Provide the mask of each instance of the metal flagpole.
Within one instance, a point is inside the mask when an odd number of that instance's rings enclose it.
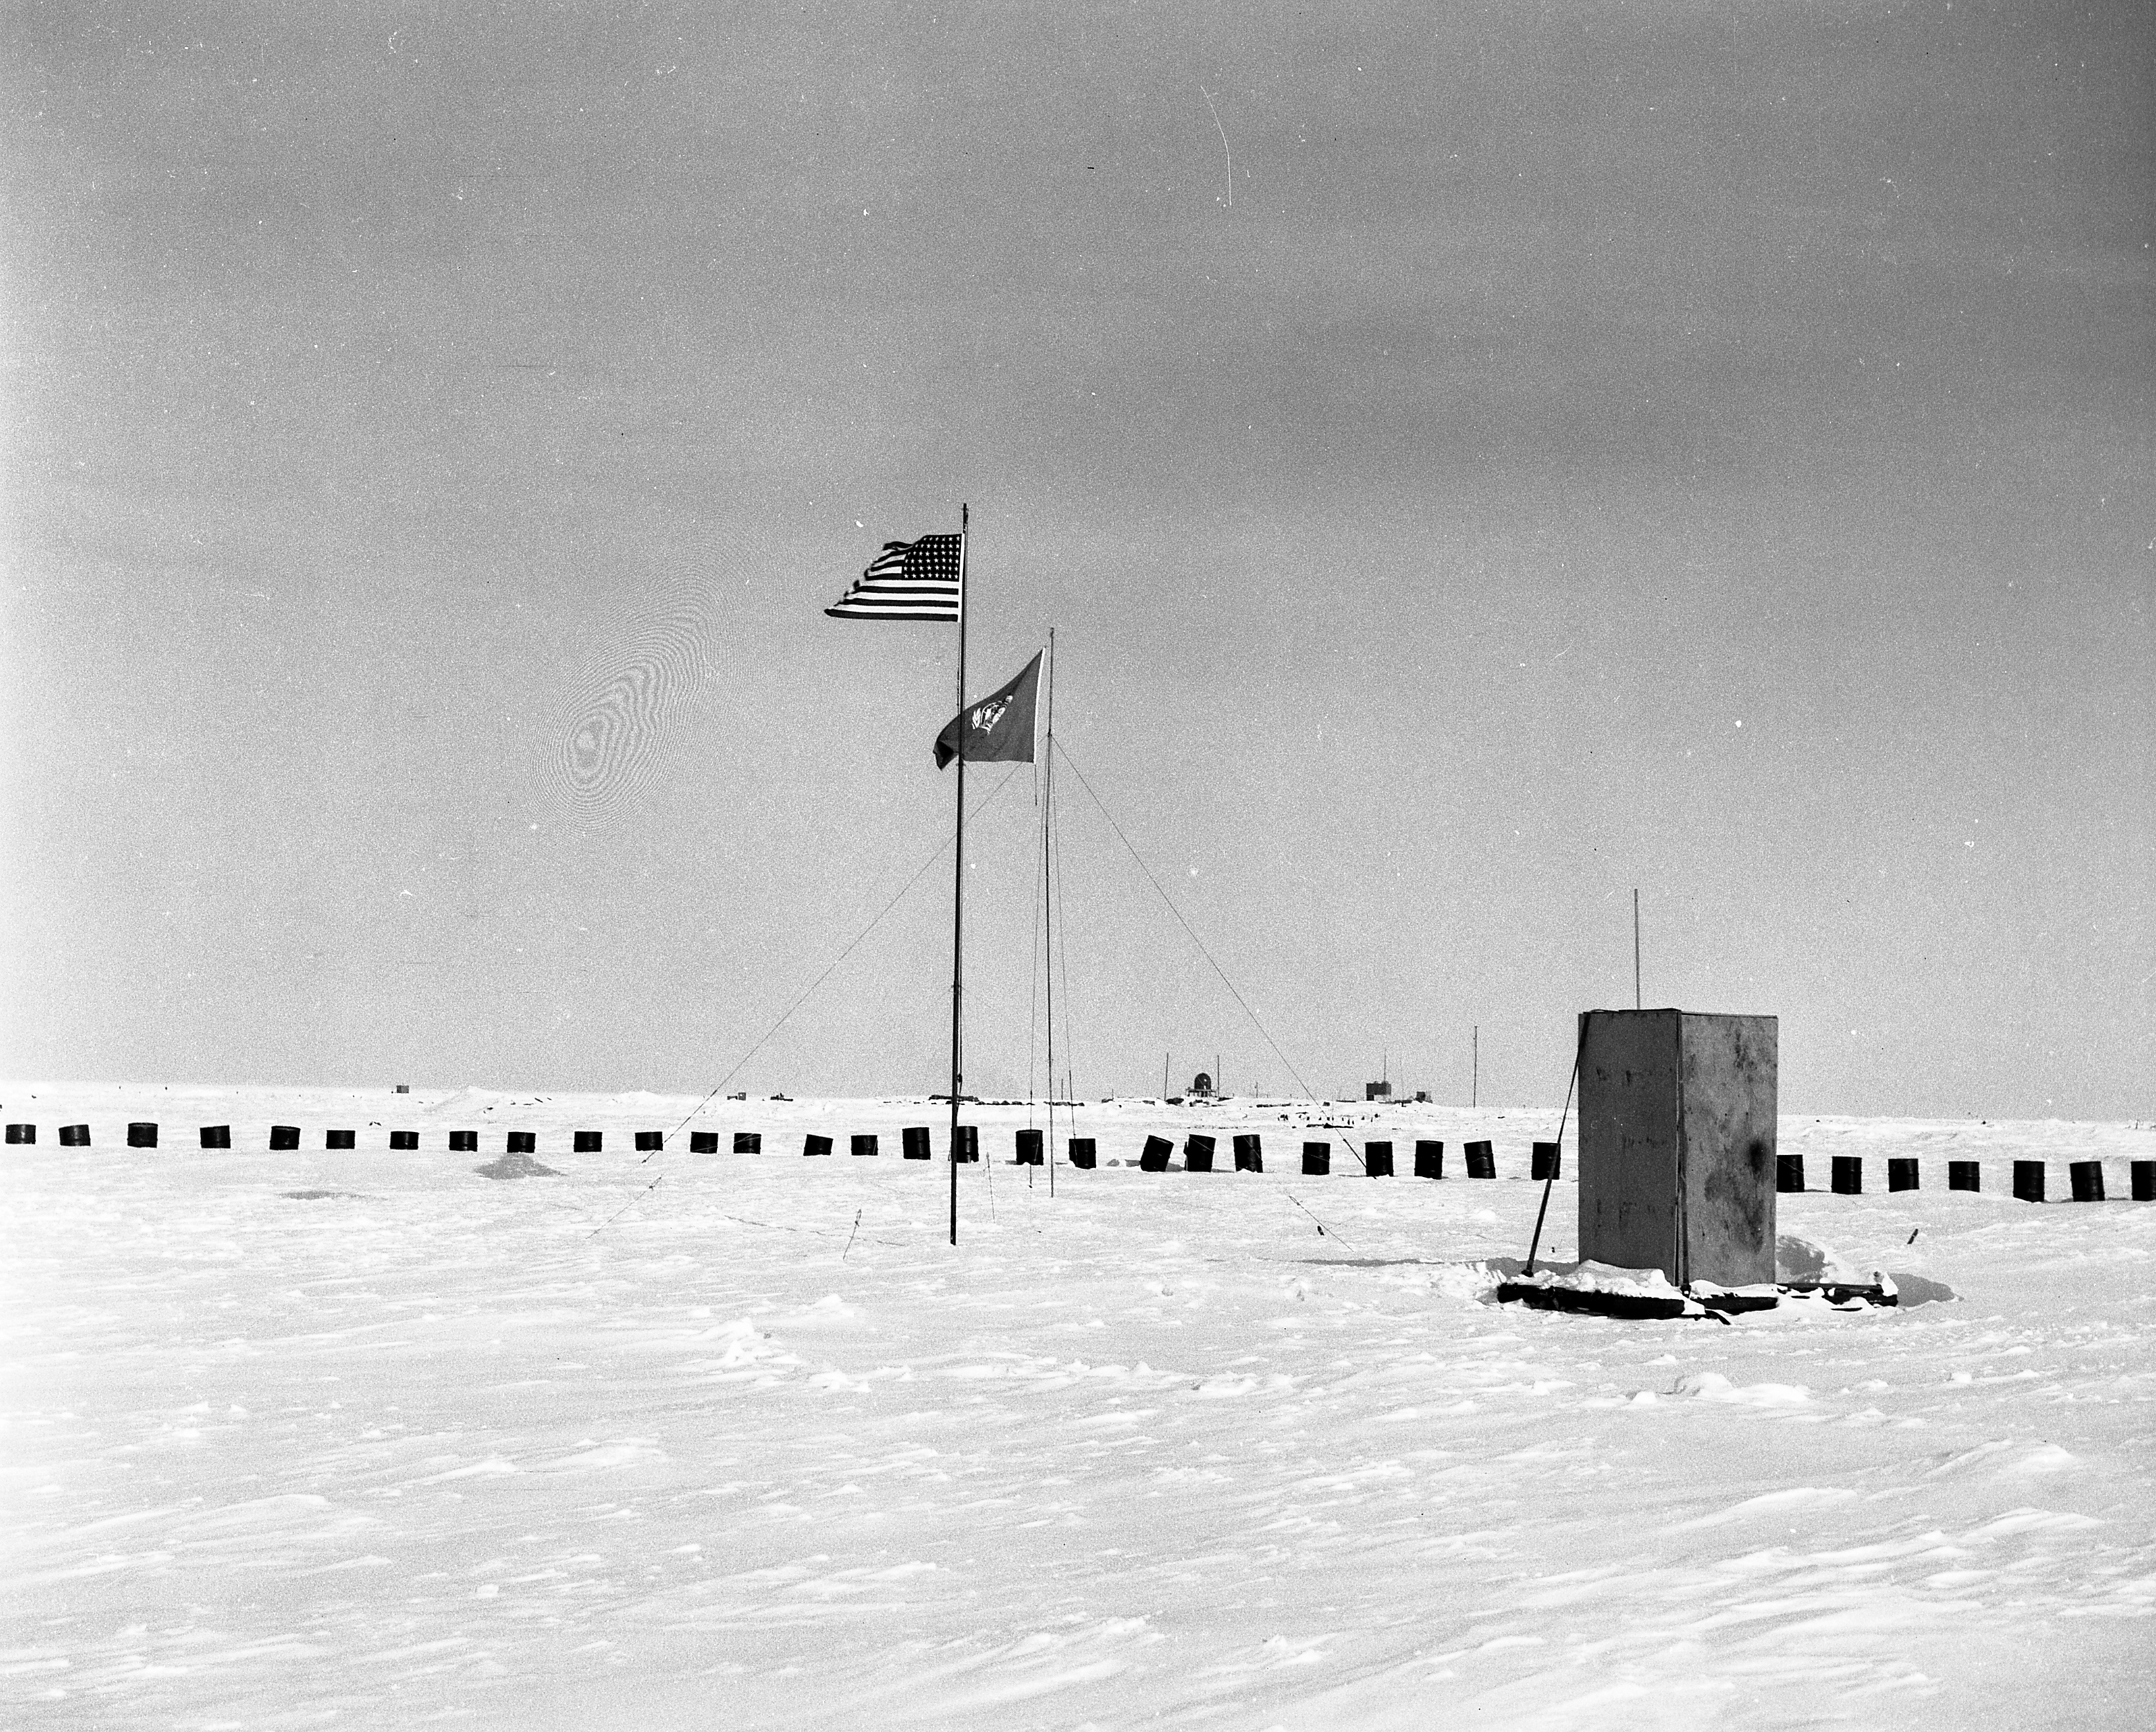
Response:
[[[1638,890],[1635,887],[1633,892],[1633,917],[1635,948],[1635,1010],[1641,1007],[1640,980],[1640,900]]]
[[[1055,628],[1050,626],[1047,663],[1046,748],[1043,787],[1042,821],[1043,905],[1049,943],[1046,947],[1047,1007],[1046,1066],[1049,1085],[1047,1122],[1047,1164],[1051,1199],[1055,1194],[1055,1172],[1054,1116],[1055,1091],[1054,1062],[1054,905],[1050,894],[1050,848],[1053,773],[1053,694]]]
[[[952,1012],[949,1160],[949,1241],[954,1247],[957,1241],[958,1169],[960,1158],[958,1127],[963,1075],[962,1062],[963,834],[965,739],[962,719],[957,768]],[[962,501],[958,619],[957,708],[962,714],[965,706],[966,609],[969,510]]]

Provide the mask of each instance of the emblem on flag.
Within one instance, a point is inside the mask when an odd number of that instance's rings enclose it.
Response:
[[[843,619],[958,621],[960,604],[963,537],[953,533],[922,536],[912,542],[890,541],[836,604],[825,609],[829,616]]]

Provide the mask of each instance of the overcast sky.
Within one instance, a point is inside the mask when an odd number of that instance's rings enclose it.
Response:
[[[1057,735],[1286,1056],[1276,1056],[1183,935],[1073,777],[1059,781],[1070,1057],[1082,1092],[1141,1093],[1220,1060],[1233,1088],[1341,1090],[1375,1075],[1464,1102],[1479,1024],[1484,1102],[1556,1102],[1578,1010],[1632,1003],[1631,890],[1641,892],[1645,1002],[1779,1015],[1785,1111],[2144,1117],[2156,1073],[2156,779],[2152,779],[2156,13],[2138,5],[1411,3],[1390,6],[13,6],[6,15],[5,1074],[19,1077],[687,1090],[852,1093],[942,1087],[948,1003],[949,858],[938,861],[746,1066],[742,1055],[949,835],[952,789],[929,749],[954,702],[952,628],[837,623],[822,614],[883,541],[973,524],[970,669],[985,691],[1058,629]],[[1032,1016],[1035,783],[1019,768],[969,835],[969,1084],[1024,1089]],[[591,694],[629,673],[638,725],[595,759],[567,749]]]

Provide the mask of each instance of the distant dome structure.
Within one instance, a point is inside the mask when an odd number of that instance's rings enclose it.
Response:
[[[1196,1095],[1209,1095],[1214,1092],[1213,1080],[1209,1073],[1200,1072],[1194,1077],[1190,1092]]]

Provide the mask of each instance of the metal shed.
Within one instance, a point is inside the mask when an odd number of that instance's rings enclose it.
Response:
[[[1581,1257],[1621,1267],[1661,1269],[1679,1287],[1701,1279],[1731,1287],[1774,1281],[1778,1025],[1774,1016],[1719,1015],[1661,1010],[1585,1011],[1580,1030],[1580,1121],[1578,1149],[1578,1246]]]

